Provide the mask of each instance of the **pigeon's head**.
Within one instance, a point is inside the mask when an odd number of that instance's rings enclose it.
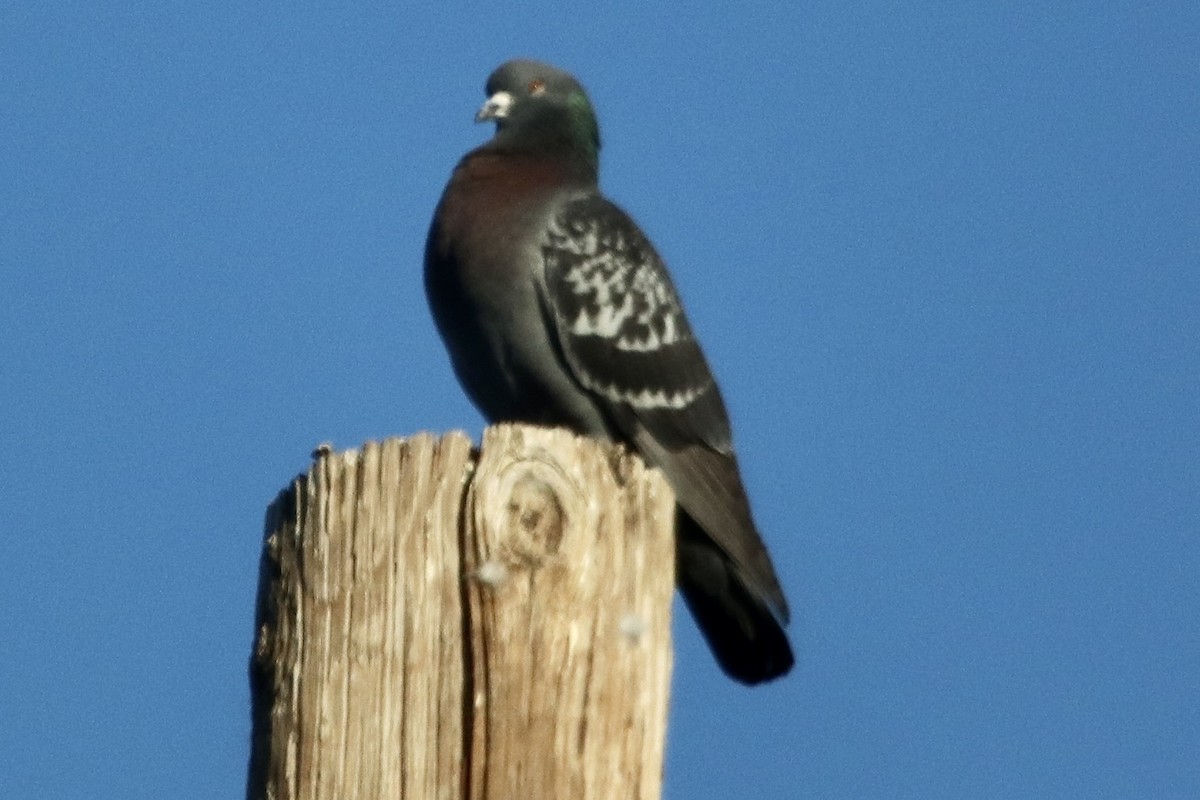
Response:
[[[475,122],[494,121],[497,127],[497,139],[518,142],[549,144],[570,144],[590,152],[594,158],[600,146],[598,124],[590,101],[584,89],[572,75],[545,63],[523,59],[505,62],[489,76],[486,86],[487,99],[476,115]]]

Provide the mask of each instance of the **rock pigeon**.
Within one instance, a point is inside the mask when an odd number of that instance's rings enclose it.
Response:
[[[534,60],[512,60],[492,72],[476,122],[495,121],[495,137],[460,160],[434,213],[425,251],[425,287],[435,321],[464,390],[489,421],[561,426],[586,435],[624,443],[664,473],[677,495],[677,581],[686,602],[723,670],[736,680],[753,685],[786,674],[794,660],[784,629],[789,614],[784,594],[754,523],[738,469],[725,405],[662,260],[632,218],[602,195],[598,187],[599,127],[588,95],[572,75]]]

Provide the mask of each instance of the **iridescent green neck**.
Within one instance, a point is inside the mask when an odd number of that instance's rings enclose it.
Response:
[[[571,119],[572,137],[580,149],[594,168],[598,167],[599,150],[601,145],[599,129],[596,116],[586,95],[581,91],[575,91],[568,97],[568,106]]]

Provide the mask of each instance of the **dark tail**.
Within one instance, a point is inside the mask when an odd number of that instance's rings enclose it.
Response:
[[[781,624],[758,593],[748,586],[728,558],[688,516],[682,513],[678,515],[677,542],[677,581],[686,603],[721,667],[732,678],[749,685],[765,682],[786,674],[794,664],[793,652]]]

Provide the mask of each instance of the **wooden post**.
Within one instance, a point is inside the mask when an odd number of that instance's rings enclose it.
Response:
[[[620,448],[575,437],[565,431],[516,426],[490,427],[478,453],[463,433],[389,440],[343,454],[320,450],[311,469],[281,494],[268,511],[257,608],[257,636],[251,663],[253,728],[247,794],[250,800],[420,799],[522,800],[659,798],[671,660],[669,616],[673,589],[674,498],[663,477]]]

